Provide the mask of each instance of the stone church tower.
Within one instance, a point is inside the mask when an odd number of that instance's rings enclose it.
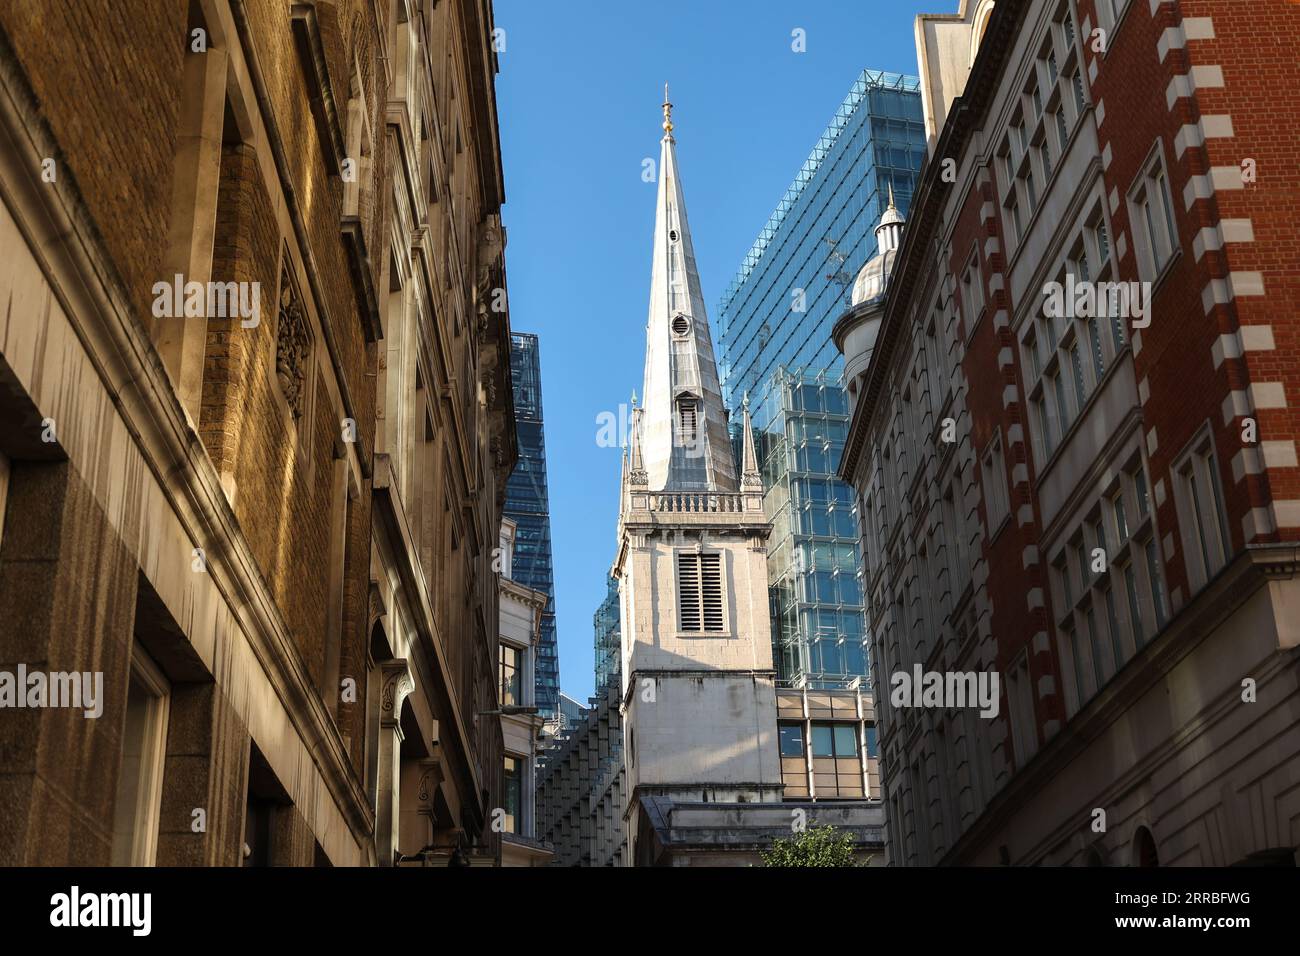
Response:
[[[781,800],[782,787],[776,736],[777,715],[768,602],[766,542],[771,529],[763,511],[762,486],[747,407],[744,415],[742,464],[737,473],[677,167],[670,104],[665,102],[658,190],[642,408],[635,408],[623,475],[618,550],[612,571],[619,583],[623,627],[622,656],[625,763],[628,771],[630,862],[639,862],[638,837],[653,831],[655,815],[677,803],[761,803]]]

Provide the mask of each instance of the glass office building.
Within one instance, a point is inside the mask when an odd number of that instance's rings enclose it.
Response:
[[[553,572],[538,338],[533,334],[511,333],[511,365],[518,448],[518,461],[508,481],[504,513],[517,523],[514,557],[514,580],[545,593],[548,597],[535,659],[535,703],[544,717],[556,715],[559,703],[559,667],[555,617]]]
[[[600,697],[610,686],[618,686],[621,682],[621,633],[620,629],[621,613],[617,580],[611,576],[607,581],[607,595],[593,616],[595,687],[596,695]]]
[[[892,185],[897,207],[906,215],[926,147],[919,80],[895,74],[863,71],[742,262],[739,271],[725,291],[716,314],[719,331],[721,381],[725,403],[735,419],[744,391],[754,393],[779,368],[837,368],[843,365],[829,332],[846,306],[855,274],[877,250],[874,229],[888,204],[888,187]]]
[[[874,230],[888,204],[891,187],[897,207],[906,215],[926,147],[919,81],[898,74],[862,72],[743,261],[717,309],[723,396],[733,423],[739,423],[742,398],[748,392],[765,487],[765,509],[774,526],[768,557],[774,648],[780,682],[794,686],[843,687],[870,675],[853,491],[834,477],[850,422],[842,381],[842,358],[831,340],[831,328],[845,310],[856,273],[877,251]]]
[[[869,674],[856,507],[852,488],[834,477],[848,432],[849,415],[840,373],[823,369],[808,372],[779,368],[750,403],[760,467],[765,489],[765,509],[774,527],[768,543],[769,585],[775,660],[782,683],[817,688],[841,688]]]

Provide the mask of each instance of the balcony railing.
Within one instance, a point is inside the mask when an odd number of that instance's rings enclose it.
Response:
[[[682,513],[743,513],[743,495],[736,493],[708,492],[675,492],[650,495],[650,511],[655,512]]]

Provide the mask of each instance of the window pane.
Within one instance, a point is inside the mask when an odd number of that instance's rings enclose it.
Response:
[[[802,726],[797,724],[780,724],[779,729],[780,753],[782,757],[802,757],[804,753],[803,733]]]
[[[814,757],[834,757],[834,743],[832,726],[828,724],[813,724],[812,729],[812,749]]]
[[[836,757],[851,757],[857,755],[857,731],[855,725],[843,724],[835,724],[834,729],[834,744]]]

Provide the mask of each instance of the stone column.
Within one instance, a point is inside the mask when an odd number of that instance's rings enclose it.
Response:
[[[111,862],[115,796],[120,764],[138,579],[138,567],[79,474],[69,462],[14,461],[12,467],[0,549],[0,669],[15,674],[20,663],[30,671],[102,674],[101,713],[95,718],[76,708],[5,709],[0,715],[0,855],[0,865],[97,866]]]
[[[247,795],[249,734],[222,690],[214,683],[174,683],[172,687],[164,773],[157,864],[161,866],[242,866],[243,826]],[[196,809],[202,809],[202,830],[196,831]]]
[[[398,848],[400,817],[399,811],[400,793],[401,745],[403,738],[400,722],[403,703],[414,688],[414,682],[406,659],[393,659],[382,664],[381,722],[378,760],[376,824],[375,840],[379,866],[392,866],[395,862]]]

